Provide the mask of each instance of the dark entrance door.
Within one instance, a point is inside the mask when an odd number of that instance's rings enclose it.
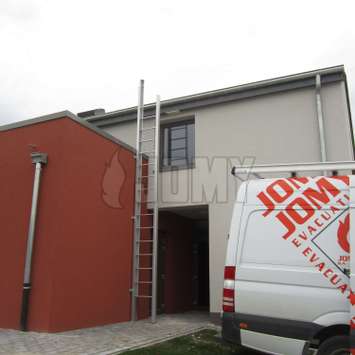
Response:
[[[167,239],[166,232],[162,231],[159,231],[158,246],[158,270],[157,279],[158,277],[157,284],[157,314],[161,314],[165,312],[165,277],[166,269],[165,271],[166,255]]]
[[[180,214],[175,213],[171,211],[161,211],[159,214],[159,225],[157,279],[157,313],[174,313],[190,311],[194,309],[203,310],[209,310],[209,254],[208,231],[208,210],[206,208],[192,211],[186,211],[179,208]],[[182,215],[184,211],[187,216]]]

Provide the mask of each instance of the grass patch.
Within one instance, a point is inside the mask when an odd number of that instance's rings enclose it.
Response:
[[[194,334],[173,339],[159,344],[144,348],[125,352],[121,355],[187,355],[185,354],[194,355],[256,355],[257,353],[250,350],[246,350],[241,348],[220,342],[216,335],[217,335],[217,331],[213,330],[204,330]]]

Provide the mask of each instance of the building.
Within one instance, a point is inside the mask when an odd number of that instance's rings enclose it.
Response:
[[[161,154],[160,188],[158,305],[161,312],[172,312],[195,308],[207,308],[214,314],[221,310],[224,259],[233,205],[238,183],[230,174],[231,165],[250,164],[284,163],[354,160],[354,144],[346,77],[343,65],[189,96],[162,101],[161,134],[160,150]],[[105,113],[101,110],[78,115],[99,128],[134,147],[136,140],[136,125],[137,107]],[[144,110],[147,123],[154,118],[155,104],[146,104]],[[175,298],[180,299],[180,303],[172,302]]]
[[[26,330],[56,332],[130,320],[133,226],[132,216],[134,207],[135,150],[126,144],[66,111],[0,127],[1,204],[0,245],[0,276],[3,281],[0,287],[0,328],[20,329],[21,313],[25,310],[28,315]],[[27,259],[26,246],[28,238],[35,167],[31,158],[35,160],[38,155],[32,152],[46,153],[49,161],[44,161],[41,175],[31,270],[32,287],[28,306],[23,307],[23,291],[29,286],[24,283],[25,263]],[[148,317],[149,302],[139,304],[139,317]]]
[[[23,313],[27,315],[26,330],[53,332],[131,320],[131,312],[133,224],[135,183],[135,149],[137,107],[127,109],[106,113],[101,109],[78,114],[79,118],[67,111],[0,127],[1,204],[0,247],[0,275],[4,281],[0,289],[0,327],[20,329]],[[198,309],[218,313],[221,309],[224,259],[233,205],[239,182],[230,173],[232,165],[274,163],[354,160],[354,147],[346,78],[343,66],[340,66],[163,101],[160,133],[158,284],[158,313],[172,313]],[[28,258],[29,250],[26,246],[31,230],[29,223],[35,204],[30,202],[36,181],[40,183],[32,258]],[[150,281],[151,253],[150,248],[142,251],[140,281]],[[150,299],[139,299],[138,316],[143,319],[150,314]],[[154,125],[155,104],[147,104],[145,108],[145,125]],[[26,282],[26,265],[31,265],[30,282]],[[28,304],[24,300],[30,284],[32,286]],[[36,179],[38,163],[42,168],[41,179]],[[140,290],[150,294],[149,283]],[[152,224],[148,216],[142,223]],[[141,237],[151,239],[146,231]]]

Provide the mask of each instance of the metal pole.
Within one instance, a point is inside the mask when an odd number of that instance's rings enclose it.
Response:
[[[153,253],[152,268],[152,292],[151,315],[151,320],[154,324],[156,322],[157,306],[157,274],[158,252],[158,236],[159,204],[158,206],[159,198],[158,190],[159,188],[158,180],[159,174],[159,141],[160,137],[159,133],[160,129],[160,96],[158,95],[156,99],[156,108],[155,131],[155,138],[154,142],[155,146],[154,169],[155,169],[154,178],[154,202],[153,225],[153,248],[152,255]]]
[[[326,163],[327,159],[326,153],[325,136],[324,123],[322,107],[321,94],[321,78],[320,74],[316,74],[316,100],[317,114],[319,130],[320,145],[321,157],[321,161]],[[326,175],[326,173],[324,170],[324,175]]]
[[[304,163],[282,164],[270,164],[260,165],[240,166],[236,166],[232,168],[232,175],[245,174],[279,173],[306,172],[330,171],[349,170],[355,170],[355,161],[335,161],[333,162],[316,162],[312,163],[308,162]]]
[[[20,325],[22,330],[25,331],[27,330],[27,324],[29,304],[29,299],[31,288],[31,272],[32,262],[33,248],[35,236],[35,232],[37,212],[38,201],[40,184],[41,176],[42,164],[47,164],[47,154],[43,153],[32,153],[31,156],[33,165],[35,163],[35,173],[33,187],[32,201],[28,235],[27,242],[27,247],[24,272],[22,301],[21,314]]]
[[[139,261],[138,257],[139,253],[140,227],[141,222],[140,220],[141,210],[141,206],[140,202],[141,198],[141,184],[140,180],[141,172],[141,161],[142,157],[140,153],[140,147],[141,121],[144,116],[143,96],[144,98],[144,80],[140,80],[139,92],[138,95],[137,120],[136,148],[136,173],[135,196],[135,210],[134,229],[132,267],[132,278],[131,301],[131,320],[134,321],[137,319],[137,304],[138,288],[139,272],[138,265]]]

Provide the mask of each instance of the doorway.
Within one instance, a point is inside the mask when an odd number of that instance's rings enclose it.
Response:
[[[165,231],[159,231],[158,246],[158,261],[157,284],[157,313],[160,314],[165,313],[165,295],[164,297],[165,289],[165,276],[166,270],[165,266],[166,262],[166,258],[167,236]]]
[[[208,224],[208,206],[198,206],[194,207],[178,208],[162,210],[159,213],[158,258],[157,309],[159,313],[175,313],[193,310],[209,310],[209,247]]]

